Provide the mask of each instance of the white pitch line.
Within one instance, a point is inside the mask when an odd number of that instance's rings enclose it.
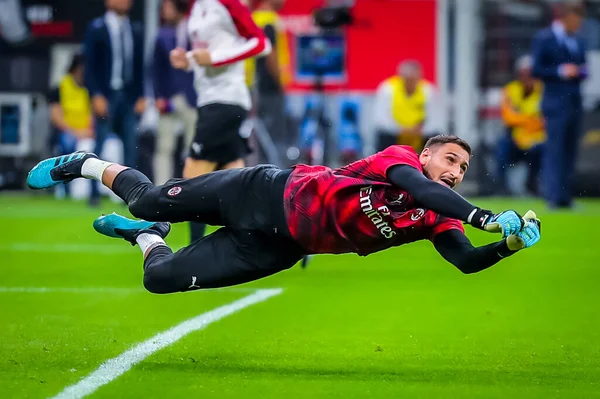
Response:
[[[283,292],[282,288],[258,290],[254,293],[231,303],[212,310],[185,321],[137,345],[118,356],[103,363],[99,368],[77,383],[66,388],[51,399],[79,399],[91,394],[102,386],[111,382],[154,353],[174,343],[194,331],[203,329],[209,325],[245,308],[264,301]]]

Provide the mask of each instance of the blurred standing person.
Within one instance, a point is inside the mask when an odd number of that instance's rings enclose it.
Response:
[[[245,60],[252,57],[266,55],[271,51],[271,47],[263,32],[253,21],[249,9],[237,0],[195,0],[188,23],[188,30],[193,50],[189,51],[179,47],[171,51],[170,57],[173,67],[185,70],[193,70],[195,86],[198,97],[198,121],[196,127],[196,133],[184,166],[183,178],[191,178],[222,169],[240,168],[245,166],[244,158],[251,152],[247,140],[240,135],[240,128],[251,107],[250,93],[246,80]],[[195,241],[204,236],[205,225],[191,221],[191,240]]]
[[[377,88],[375,101],[374,120],[376,128],[376,151],[382,151],[389,146],[399,144],[412,146],[416,151],[420,151],[428,137],[441,133],[442,128],[439,124],[441,120],[439,113],[439,103],[436,98],[436,91],[433,85],[422,77],[422,66],[417,60],[407,60],[399,64],[397,74],[383,81]]]
[[[170,51],[176,48],[183,48],[189,51],[191,47],[187,32],[187,13],[189,9],[189,0],[163,0],[161,12],[164,24],[160,29],[156,41],[153,62],[153,82],[157,108],[161,114],[158,127],[157,147],[154,162],[156,184],[163,184],[173,176],[174,165],[173,160],[176,147],[178,125],[183,122],[185,136],[185,143],[189,148],[195,132],[197,96],[194,87],[194,77],[192,72],[173,68],[170,62]]]
[[[134,0],[106,0],[105,4],[107,11],[104,16],[95,19],[88,25],[84,41],[85,65],[86,63],[85,83],[92,100],[92,109],[95,117],[96,139],[95,153],[101,154],[107,136],[113,131],[119,134],[123,142],[125,165],[133,167],[137,164],[137,153],[136,114],[140,115],[144,110],[145,104],[143,93],[144,66],[143,31],[141,24],[129,20],[128,15]],[[91,203],[97,203],[99,199],[98,185],[93,184]]]
[[[288,149],[293,143],[287,128],[285,107],[286,103],[285,92],[285,87],[291,80],[290,70],[289,51],[287,36],[278,13],[285,4],[285,0],[260,0],[252,14],[253,20],[264,32],[271,44],[272,50],[270,54],[265,57],[248,59],[248,69],[249,79],[256,91],[257,99],[258,116],[262,120],[278,151],[284,160]]]
[[[503,121],[507,129],[507,133],[500,141],[498,148],[498,185],[502,191],[508,192],[506,181],[506,171],[510,165],[524,160],[528,166],[528,175],[526,187],[531,194],[538,195],[539,175],[541,167],[542,146],[545,140],[544,120],[541,111],[541,103],[543,88],[543,84],[531,74],[532,61],[531,56],[522,56],[517,60],[516,67],[518,78],[510,82],[504,87],[501,107]]]
[[[558,9],[558,17],[549,28],[543,29],[535,35],[532,46],[533,62],[533,75],[544,82],[544,92],[542,102],[542,112],[546,120],[547,140],[542,161],[544,196],[550,208],[569,208],[573,206],[573,181],[580,137],[583,129],[583,112],[581,88],[581,82],[587,75],[585,48],[584,41],[577,33],[581,26],[584,15],[584,7],[578,2],[563,2]]]
[[[78,150],[77,145],[80,140],[93,138],[92,115],[89,95],[87,90],[84,86],[84,61],[82,55],[76,54],[72,59],[67,73],[60,81],[58,85],[49,92],[48,99],[52,127],[51,142],[52,152],[56,155],[68,154]],[[69,194],[69,187],[67,184],[64,188],[66,194]]]

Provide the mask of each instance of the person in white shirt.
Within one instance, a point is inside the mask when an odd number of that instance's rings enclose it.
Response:
[[[195,85],[198,97],[198,120],[195,137],[191,145],[190,152],[184,166],[183,178],[189,178],[205,174],[220,169],[245,167],[244,159],[250,151],[246,138],[240,136],[240,128],[251,107],[251,97],[246,82],[245,65],[243,61],[251,57],[268,55],[272,47],[261,29],[253,22],[249,9],[238,0],[195,0],[188,22],[188,32],[192,45],[192,50],[188,51],[182,48],[177,48],[171,51],[170,57],[173,67],[185,70],[193,70]],[[195,241],[204,235],[204,225],[191,223],[191,240]]]
[[[374,118],[376,134],[376,150],[381,151],[392,145],[402,144],[412,146],[416,151],[420,151],[427,138],[442,133],[443,126],[441,126],[440,107],[437,97],[437,91],[433,85],[422,77],[422,66],[417,60],[407,60],[399,64],[397,74],[383,81],[378,87],[376,93]]]

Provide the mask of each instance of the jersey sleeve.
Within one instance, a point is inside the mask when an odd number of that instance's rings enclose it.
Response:
[[[433,227],[429,239],[433,242],[437,234],[454,229],[459,231],[464,234],[465,230],[462,222],[456,219],[444,217],[438,215],[438,221]]]
[[[271,51],[271,45],[264,33],[256,24],[253,20],[249,9],[237,0],[219,0],[229,13],[237,31],[243,40],[238,44],[224,48],[215,50],[211,52],[212,65],[216,67],[227,65],[244,60],[251,57],[264,55],[268,55]]]
[[[387,180],[387,173],[390,168],[397,165],[408,165],[422,172],[422,166],[419,160],[419,155],[409,146],[395,145],[389,147],[383,151],[373,155],[370,164],[370,173],[374,175],[375,178]]]

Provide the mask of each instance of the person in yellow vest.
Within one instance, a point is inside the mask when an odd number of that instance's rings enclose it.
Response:
[[[528,174],[526,188],[529,193],[535,195],[539,194],[539,175],[541,167],[541,154],[546,135],[543,117],[541,113],[541,103],[543,88],[542,82],[534,78],[531,73],[532,59],[528,54],[519,58],[516,63],[517,78],[504,86],[501,107],[502,118],[506,128],[506,133],[501,140],[498,146],[498,186],[502,193],[510,194],[506,180],[506,172],[513,164],[523,161],[528,167]]]
[[[76,151],[78,141],[82,139],[89,139],[94,137],[90,100],[87,89],[83,86],[84,78],[84,63],[82,55],[76,54],[73,58],[66,74],[60,81],[57,87],[50,90],[47,97],[49,105],[52,128],[51,140],[50,144],[53,152],[57,155],[69,154]]]
[[[422,66],[417,60],[406,60],[400,64],[396,75],[385,80],[378,86],[375,98],[374,121],[376,136],[376,150],[381,151],[390,146],[398,144],[409,145],[417,151],[421,151],[427,138],[442,133],[440,110],[436,87],[422,77]]]
[[[287,128],[285,106],[286,102],[285,93],[285,88],[291,80],[289,47],[286,33],[278,13],[285,3],[285,0],[260,0],[252,12],[253,19],[257,26],[263,29],[272,46],[272,50],[270,54],[264,57],[248,59],[246,62],[247,80],[248,85],[253,88],[257,114],[264,124],[280,154],[285,155],[288,149],[293,143],[293,138]]]

